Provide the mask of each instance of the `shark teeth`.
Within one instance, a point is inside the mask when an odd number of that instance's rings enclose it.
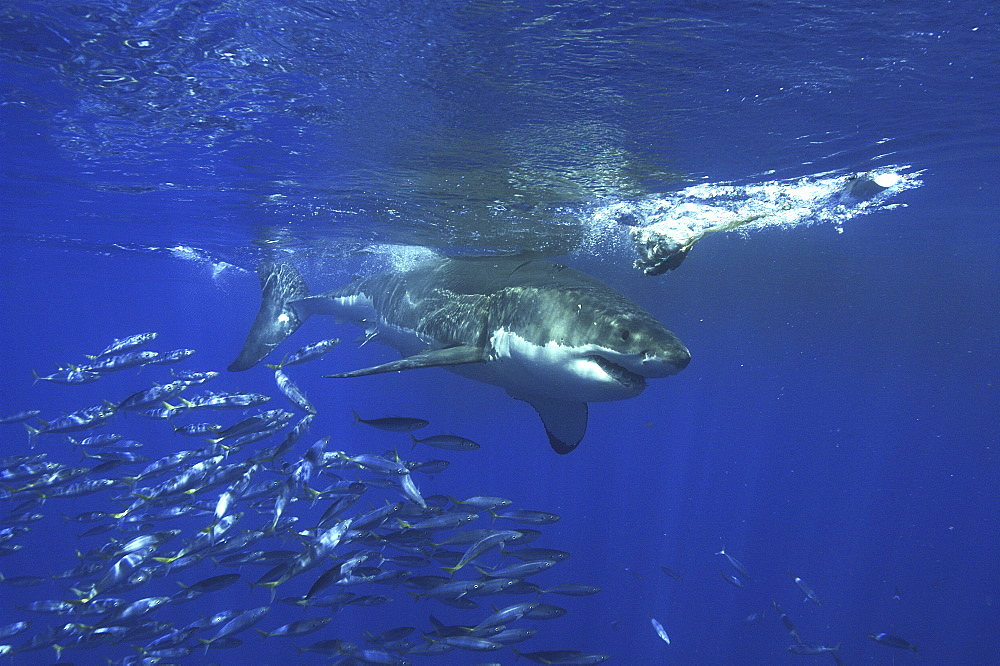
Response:
[[[593,355],[588,357],[596,363],[611,377],[623,385],[634,390],[641,390],[645,388],[646,384],[646,378],[610,361],[602,356]]]

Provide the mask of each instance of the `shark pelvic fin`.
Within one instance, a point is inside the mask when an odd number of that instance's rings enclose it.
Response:
[[[264,262],[258,269],[262,293],[262,303],[244,345],[237,359],[228,367],[228,371],[242,371],[254,366],[301,325],[309,313],[301,316],[294,306],[294,302],[309,297],[309,291],[297,270],[292,265]]]
[[[325,375],[326,378],[348,378],[421,368],[448,366],[483,362],[487,360],[485,350],[477,346],[467,345],[459,345],[450,347],[425,351],[399,360],[380,365],[344,373]]]

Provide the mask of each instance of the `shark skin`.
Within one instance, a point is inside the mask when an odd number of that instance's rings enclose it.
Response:
[[[469,378],[501,387],[512,397],[530,403],[540,416],[553,449],[562,455],[576,448],[586,432],[589,402],[627,399],[638,395],[646,388],[646,380],[676,374],[690,363],[690,352],[677,337],[634,302],[590,276],[557,263],[513,258],[431,259],[409,270],[377,274],[318,295],[311,295],[297,270],[289,264],[264,263],[258,269],[262,290],[262,304],[239,357],[228,367],[230,371],[243,371],[257,364],[311,315],[326,314],[358,325],[372,337],[400,351],[402,360],[326,377],[345,378],[439,366]]]

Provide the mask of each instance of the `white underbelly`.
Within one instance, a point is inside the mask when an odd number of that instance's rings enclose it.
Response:
[[[542,346],[532,344],[501,329],[491,338],[493,358],[487,362],[444,367],[449,370],[464,377],[504,388],[514,396],[542,396],[576,402],[597,402],[627,399],[640,394],[643,388],[628,387],[611,377],[595,363],[587,358],[587,350],[562,346],[552,343]],[[417,335],[414,331],[383,323],[378,328],[377,340],[397,350],[404,358],[441,345],[433,337]],[[361,322],[355,322],[360,326],[366,326]]]
[[[529,342],[517,335],[501,329],[496,331],[491,339],[495,360],[490,362],[492,373],[497,379],[497,383],[509,389],[511,393],[526,395],[537,395],[577,402],[592,402],[611,401],[631,398],[641,393],[643,387],[626,386],[611,376],[591,358],[599,349],[569,347],[550,342],[544,345],[537,345]]]

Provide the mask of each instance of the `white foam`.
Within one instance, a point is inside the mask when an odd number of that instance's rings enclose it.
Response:
[[[169,248],[165,248],[173,257],[183,260],[193,262],[206,267],[210,270],[213,281],[217,282],[225,276],[223,275],[233,272],[249,272],[245,270],[225,261],[215,259],[204,250],[182,245]],[[151,248],[149,249],[156,250],[161,248]]]
[[[769,227],[791,228],[826,223],[835,224],[840,232],[845,222],[865,214],[902,205],[888,201],[904,191],[921,185],[920,172],[905,173],[910,166],[882,168],[862,174],[840,174],[822,173],[790,180],[777,180],[751,184],[709,183],[694,185],[670,194],[598,205],[588,211],[584,221],[587,231],[583,250],[591,253],[620,247],[622,236],[628,238],[643,259],[636,264],[654,265],[659,256],[666,256],[707,233],[718,231],[734,231],[744,235]]]

